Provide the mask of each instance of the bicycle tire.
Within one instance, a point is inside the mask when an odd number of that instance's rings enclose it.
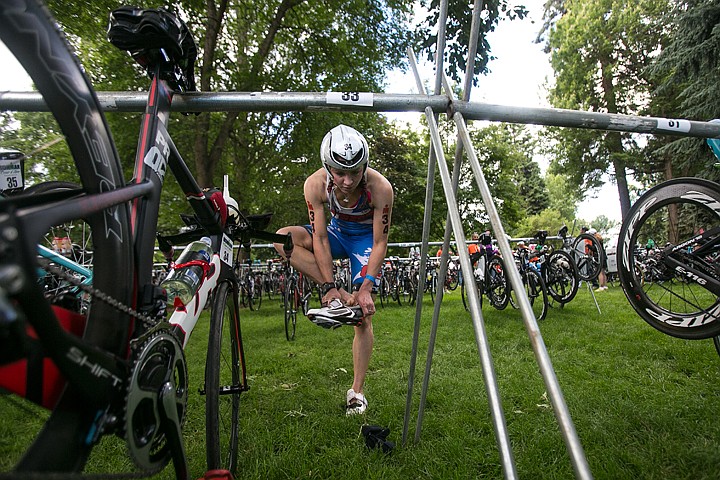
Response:
[[[720,185],[710,181],[692,178],[679,178],[658,185],[650,189],[635,202],[622,226],[618,241],[618,270],[620,282],[630,303],[643,320],[656,329],[671,336],[686,339],[704,339],[720,335],[720,298],[691,277],[683,274],[684,268],[666,266],[663,258],[675,258],[685,267],[692,265],[696,268],[703,268],[709,277],[717,279],[718,266],[713,263],[703,265],[704,259],[695,257],[686,249],[694,247],[693,239],[697,237],[699,225],[707,232],[715,231],[720,225]],[[634,254],[638,245],[645,246],[648,238],[652,238],[657,246],[666,245],[659,250],[657,263],[652,268],[644,269]],[[677,209],[678,224],[673,225],[669,223],[671,209]],[[720,239],[716,233],[714,237],[704,240],[717,249]],[[666,227],[663,231],[653,227],[658,221]],[[683,245],[683,249],[672,252],[674,245]]]
[[[392,299],[398,303],[398,305],[402,305],[403,301],[402,300],[402,283],[403,281],[401,276],[396,272],[395,272],[392,286],[391,291],[391,295]]]
[[[254,280],[252,293],[256,309],[257,311],[261,308],[263,296],[263,279],[261,275],[257,274]]]
[[[459,266],[454,269],[448,268],[448,271],[446,279],[446,287],[449,291],[453,291],[457,289],[459,284],[459,278],[458,273]]]
[[[483,303],[484,285],[484,280],[476,279],[475,282],[478,295],[479,306],[482,308]],[[461,293],[463,304],[466,311],[469,311],[469,293],[467,286],[467,282],[462,288]]]
[[[540,274],[534,270],[529,270],[527,273],[526,291],[530,300],[536,320],[540,321],[546,318],[549,307],[549,300],[546,285]]]
[[[390,285],[387,278],[384,274],[380,279],[379,295],[380,299],[381,306],[384,307],[389,304],[390,294]]]
[[[224,281],[216,289],[213,299],[205,374],[206,428],[206,457],[208,470],[223,469],[235,474],[237,469],[239,397],[245,386],[244,358],[240,333],[237,291],[232,282]]]
[[[573,258],[567,252],[560,250],[556,250],[551,253],[546,263],[543,267],[544,279],[548,292],[552,299],[563,305],[573,300],[578,292],[579,284],[579,276],[577,266]]]
[[[505,267],[502,258],[498,255],[494,255],[491,259],[488,266],[487,281],[487,294],[491,305],[498,310],[502,310],[506,308],[510,300],[509,295],[508,279],[505,274]]]
[[[541,275],[536,271],[532,269],[527,269],[522,275],[523,288],[527,296],[537,322],[545,319],[549,308],[549,300],[546,287]],[[516,293],[513,289],[510,289],[509,302],[515,309],[519,309],[519,301],[517,300]]]
[[[284,306],[284,317],[286,340],[291,341],[295,339],[297,314],[296,303],[296,289],[292,277],[288,276],[286,282],[283,294]]]
[[[48,10],[35,0],[9,0],[0,2],[0,38],[28,72],[64,135],[85,193],[92,194],[109,191],[125,185],[120,162],[109,130],[93,89]],[[24,455],[23,459],[14,467],[14,472],[81,472],[95,443],[86,441],[96,426],[94,409],[88,408],[73,385],[68,385],[44,426]],[[126,305],[132,305],[134,285],[132,271],[133,260],[128,205],[119,205],[87,219],[93,231],[94,256],[93,260],[94,286]],[[95,302],[87,317],[82,340],[125,359],[127,355],[131,318],[103,302]]]
[[[583,233],[574,239],[572,246],[572,250],[577,258],[576,262],[579,278],[584,281],[594,281],[599,275],[602,267],[605,263],[605,254],[604,249],[600,241],[593,235]]]
[[[313,295],[314,290],[313,284],[309,278],[305,275],[301,275],[302,281],[301,279],[302,287],[299,292],[299,301],[302,312],[305,316],[310,308],[310,301]]]

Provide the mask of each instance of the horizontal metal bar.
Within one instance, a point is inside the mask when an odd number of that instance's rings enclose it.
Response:
[[[414,112],[423,113],[428,106],[434,113],[462,113],[464,120],[479,120],[628,132],[709,138],[720,138],[720,124],[680,119],[672,119],[535,107],[521,107],[475,102],[453,101],[444,95],[361,93],[361,101],[354,101],[352,96],[346,101],[337,102],[338,92],[198,92],[175,95],[171,110],[189,112],[230,111],[362,111],[389,112]],[[102,108],[110,112],[121,112],[144,111],[147,99],[147,92],[97,92]],[[48,111],[39,92],[0,92],[0,111]]]

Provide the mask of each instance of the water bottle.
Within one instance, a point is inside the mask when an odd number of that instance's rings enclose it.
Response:
[[[178,300],[185,306],[192,300],[201,284],[203,275],[203,267],[199,265],[191,265],[178,268],[173,268],[161,285],[166,290],[169,302],[176,306]],[[198,260],[206,263],[210,261],[211,249],[211,240],[207,237],[202,237],[201,240],[193,242],[186,247],[178,258],[176,264],[180,265],[194,260]]]

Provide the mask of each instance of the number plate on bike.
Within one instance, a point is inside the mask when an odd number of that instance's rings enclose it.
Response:
[[[223,234],[220,252],[220,256],[221,260],[229,266],[232,266],[232,256],[233,246],[232,241],[227,235]]]

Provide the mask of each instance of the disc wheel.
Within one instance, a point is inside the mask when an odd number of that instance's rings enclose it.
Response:
[[[637,313],[651,326],[668,335],[686,339],[704,339],[720,335],[720,298],[718,294],[720,235],[720,186],[713,182],[692,178],[680,178],[663,183],[649,190],[635,202],[622,226],[618,242],[618,272],[620,281],[627,298]]]
[[[107,194],[126,185],[121,164],[101,108],[90,83],[68,45],[63,34],[45,6],[34,0],[5,0],[0,3],[0,39],[28,73],[51,114],[31,112],[32,129],[26,129],[28,148],[35,148],[38,153],[26,159],[26,172],[42,165],[51,165],[44,179],[70,181],[81,185],[80,197],[92,194]],[[96,442],[88,441],[99,429],[95,409],[88,408],[79,390],[69,384],[40,429],[29,429],[19,438],[11,439],[23,455],[12,468],[18,478],[25,478],[24,472],[81,472]],[[86,220],[92,232],[92,255],[93,286],[125,305],[131,305],[135,291],[132,269],[134,263],[127,201],[91,215]],[[91,306],[81,307],[86,314],[83,341],[122,358],[127,357],[131,318],[112,306],[93,301]],[[54,226],[68,221],[67,212],[79,212],[81,208],[58,210],[64,218],[51,219],[50,204],[70,198],[53,193],[37,195],[33,202],[33,211],[42,212]],[[46,301],[40,288],[28,281],[34,291],[21,291],[16,299],[19,306],[28,311],[44,308]],[[27,250],[33,252],[44,239],[29,237],[23,231],[21,237],[27,244]],[[3,199],[6,207],[15,203],[14,199]],[[79,214],[72,220],[80,220],[85,214]],[[92,209],[86,202],[81,207]]]

